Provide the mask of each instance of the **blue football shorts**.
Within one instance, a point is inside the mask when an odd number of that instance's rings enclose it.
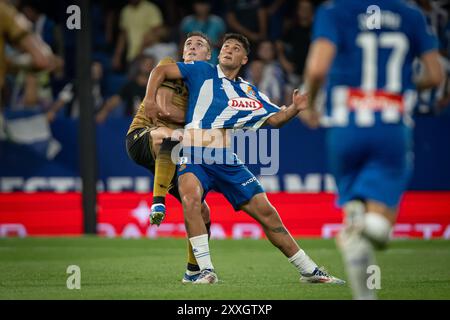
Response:
[[[255,195],[264,191],[259,181],[238,158],[236,154],[230,149],[226,148],[192,147],[184,147],[182,151],[182,156],[177,167],[178,177],[189,172],[195,175],[202,185],[203,191],[202,202],[210,190],[214,190],[223,194],[233,207],[237,211]]]
[[[412,139],[412,129],[402,125],[381,125],[367,128],[349,127],[336,127],[327,129],[327,153],[329,166],[337,184],[338,194],[337,206],[343,206],[346,202],[357,199],[364,200],[371,200],[380,202],[391,208],[396,208],[399,204],[402,195],[407,188],[412,174],[413,162]]]

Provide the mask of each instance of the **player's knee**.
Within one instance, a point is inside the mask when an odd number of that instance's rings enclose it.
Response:
[[[186,194],[182,196],[182,203],[184,210],[185,214],[190,214],[191,212],[200,211],[201,209],[201,197],[195,194]]]
[[[266,217],[270,217],[275,213],[276,215],[276,211],[275,209],[268,200],[267,198],[263,197],[259,197],[258,200],[252,203],[253,210],[257,212],[259,216]]]
[[[387,244],[389,240],[390,236],[391,229],[391,223],[387,218],[380,214],[370,212],[365,214],[364,221],[364,228],[363,235],[371,241],[375,248],[379,249],[383,249]]]
[[[277,212],[273,207],[269,206],[268,206],[259,210],[259,215],[262,226],[270,230],[280,225],[281,224],[281,220]]]

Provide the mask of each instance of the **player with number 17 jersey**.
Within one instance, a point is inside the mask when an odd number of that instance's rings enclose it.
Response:
[[[331,128],[327,129],[327,144],[330,168],[336,179],[339,193],[339,204],[342,205],[353,199],[369,199],[381,202],[392,208],[397,207],[402,193],[407,186],[412,169],[411,122],[410,114],[417,95],[412,76],[413,59],[437,48],[437,41],[426,24],[424,17],[418,8],[409,5],[402,1],[383,0],[374,2],[370,0],[354,1],[341,0],[324,4],[317,12],[313,35],[314,39],[324,38],[332,42],[337,49],[326,83],[326,103],[322,123]]]

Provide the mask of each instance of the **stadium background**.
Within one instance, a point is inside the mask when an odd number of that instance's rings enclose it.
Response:
[[[57,73],[30,76],[22,73],[8,76],[3,96],[8,98],[2,107],[4,122],[0,132],[0,237],[51,236],[83,235],[83,210],[81,198],[79,124],[76,96],[71,88],[76,76],[76,36],[79,31],[66,28],[67,8],[73,1],[15,1],[19,9],[33,18],[30,9],[39,10],[48,16],[44,28],[35,28],[64,61],[64,68]],[[151,202],[152,176],[128,159],[125,149],[125,135],[140,92],[136,87],[140,67],[149,55],[152,65],[158,62],[156,57],[166,52],[179,54],[179,45],[189,24],[184,18],[192,13],[193,1],[173,1],[152,1],[160,12],[164,29],[157,23],[153,32],[162,38],[149,38],[139,54],[128,61],[126,49],[116,60],[117,45],[120,32],[120,15],[127,1],[91,1],[92,62],[95,69],[94,82],[96,134],[95,138],[97,182],[97,232],[101,236],[133,238],[183,237],[185,233],[181,207],[171,196],[168,202],[168,215],[161,227],[150,226],[147,219]],[[324,129],[313,131],[306,128],[297,118],[279,131],[279,170],[277,175],[259,177],[288,228],[295,237],[332,237],[340,227],[341,213],[334,205],[334,181],[328,173],[324,148]],[[415,168],[414,175],[400,210],[400,215],[393,235],[397,237],[434,238],[450,239],[450,123],[448,77],[445,89],[424,93],[415,113]],[[303,66],[313,18],[309,13],[320,1],[236,1],[233,8],[225,1],[209,1],[216,28],[211,33],[216,37],[233,29],[228,13],[233,11],[236,17],[263,9],[268,18],[267,32],[254,38],[267,39],[261,46],[254,40],[251,61],[242,76],[257,82],[277,103],[287,103],[292,88],[301,85]],[[212,235],[216,238],[262,238],[263,233],[260,227],[241,212],[236,213],[220,194],[210,194],[207,199],[212,209]],[[448,2],[418,1],[439,37],[443,59],[448,65],[449,45]],[[249,15],[245,22],[258,33],[257,21]],[[258,174],[261,165],[251,165],[249,169]],[[58,101],[62,101],[62,108],[54,109]],[[30,101],[29,92],[35,92]]]

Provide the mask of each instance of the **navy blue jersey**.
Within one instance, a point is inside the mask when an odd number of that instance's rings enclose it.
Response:
[[[182,61],[177,63],[178,67],[189,90],[189,101],[186,116],[186,129],[201,129],[224,128],[236,129],[241,128],[258,129],[270,116],[279,111],[279,107],[270,102],[269,98],[258,90],[256,87],[240,78],[235,81],[226,78],[219,65],[215,66],[202,61],[183,63]]]
[[[415,58],[438,47],[437,39],[427,25],[425,18],[418,8],[398,0],[338,0],[328,2],[322,5],[316,13],[313,35],[314,40],[324,38],[334,43],[336,47],[336,55],[329,73],[326,86],[326,105],[325,120],[332,126],[345,126],[352,124],[361,127],[367,127],[385,123],[404,123],[408,119],[416,100],[416,95],[412,65]]]

